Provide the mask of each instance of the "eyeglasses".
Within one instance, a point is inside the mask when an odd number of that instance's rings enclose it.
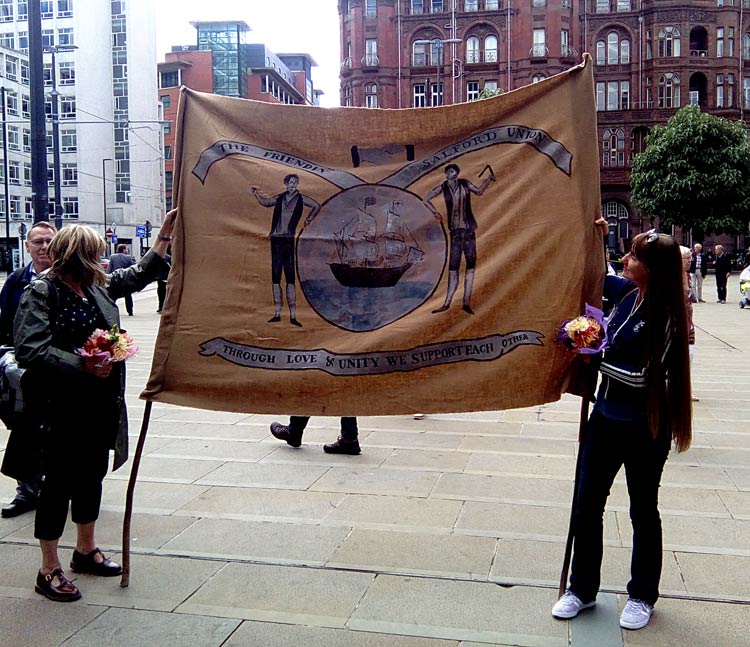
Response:
[[[46,244],[48,245],[52,242],[52,238],[45,238],[41,239],[37,239],[29,240],[29,244],[36,246],[42,246]]]
[[[648,244],[652,243],[658,239],[659,235],[656,231],[655,229],[648,230],[650,231],[645,232],[647,236],[646,240],[647,244]]]

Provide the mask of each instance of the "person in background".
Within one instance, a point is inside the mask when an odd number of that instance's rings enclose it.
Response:
[[[42,220],[34,224],[28,231],[25,246],[31,260],[29,264],[13,272],[7,279],[0,293],[0,343],[5,346],[13,346],[13,322],[24,290],[28,284],[52,264],[46,251],[57,230],[53,224]],[[35,448],[29,446],[26,441],[34,437],[35,418],[25,413],[19,413],[13,425],[12,435],[14,444],[18,439],[23,446],[26,460],[14,463],[13,452],[6,451],[3,462],[2,473],[18,478],[15,498],[0,511],[3,518],[13,518],[36,508],[37,498],[42,478],[40,460],[36,460],[31,454]]]
[[[740,291],[743,296],[742,300],[739,303],[739,307],[743,310],[746,306],[750,306],[750,252],[746,258],[746,266],[742,271],[739,278]]]
[[[683,264],[683,268],[685,272],[683,276],[683,289],[685,293],[687,320],[688,326],[689,361],[691,369],[693,363],[695,344],[695,329],[693,321],[693,304],[696,300],[692,287],[692,275],[690,270],[692,254],[689,248],[680,245]],[[691,401],[696,402],[700,400],[693,395]]]
[[[703,253],[703,246],[699,243],[695,243],[691,257],[691,263],[689,269],[692,278],[693,292],[697,302],[704,303],[702,295],[702,285],[708,270],[708,261],[707,254]]]
[[[692,421],[687,319],[683,286],[683,266],[678,244],[673,238],[653,231],[635,235],[630,252],[623,259],[623,277],[605,276],[605,290],[615,305],[608,327],[608,343],[600,363],[601,384],[582,440],[580,474],[573,506],[574,549],[569,588],[553,607],[552,616],[562,619],[574,618],[580,612],[595,605],[600,584],[603,549],[603,513],[613,482],[621,467],[625,467],[633,531],[631,577],[627,587],[629,598],[620,616],[620,626],[627,629],[639,629],[648,625],[658,598],[662,564],[662,530],[658,506],[660,480],[672,439],[681,453],[690,447]],[[606,227],[606,221],[598,219],[596,225]]]
[[[323,445],[324,452],[331,454],[340,454],[357,455],[362,452],[358,440],[358,427],[356,417],[341,417],[341,433],[336,442]],[[288,426],[274,421],[270,427],[271,432],[274,437],[285,442],[291,446],[296,448],[300,447],[304,430],[310,418],[301,416],[291,416]]]
[[[77,586],[67,579],[60,563],[58,548],[70,507],[72,521],[76,524],[76,545],[70,565],[74,572],[113,577],[121,573],[121,567],[107,558],[95,543],[95,528],[102,498],[102,482],[107,471],[110,448],[115,450],[114,469],[118,469],[127,459],[127,413],[125,407],[125,362],[103,363],[95,356],[84,357],[76,353],[96,329],[108,329],[121,322],[115,299],[143,288],[167,269],[164,259],[176,214],[174,209],[166,215],[155,244],[137,265],[105,274],[99,262],[106,244],[99,234],[90,227],[75,224],[66,226],[53,239],[48,248],[51,266],[46,276],[32,282],[22,297],[14,323],[14,342],[17,362],[36,378],[24,396],[27,405],[48,412],[42,443],[43,479],[37,506],[34,535],[40,541],[41,565],[36,578],[35,591],[53,601],[66,602],[79,599],[81,594]]]
[[[111,274],[112,272],[120,269],[124,269],[136,264],[136,260],[129,252],[127,245],[123,244],[118,244],[116,248],[116,253],[110,257],[107,272]],[[133,316],[134,312],[132,295],[129,293],[124,296],[126,309],[128,316]]]
[[[714,265],[717,289],[717,303],[726,303],[727,287],[727,282],[731,272],[731,262],[722,245],[715,245],[715,252],[716,256]]]

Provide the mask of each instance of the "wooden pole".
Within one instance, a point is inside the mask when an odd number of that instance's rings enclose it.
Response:
[[[122,571],[120,587],[129,587],[130,563],[130,547],[131,527],[134,493],[139,467],[148,429],[152,405],[152,401],[147,401],[146,404],[140,432],[133,460],[126,498],[126,503],[123,524],[122,549]]]

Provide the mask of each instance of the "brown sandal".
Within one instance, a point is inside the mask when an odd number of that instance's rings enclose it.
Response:
[[[78,588],[70,581],[66,577],[61,568],[57,568],[47,575],[43,575],[40,570],[37,576],[35,591],[53,601],[62,602],[69,602],[77,600],[81,598],[81,594]],[[53,581],[57,576],[59,584],[55,585]]]

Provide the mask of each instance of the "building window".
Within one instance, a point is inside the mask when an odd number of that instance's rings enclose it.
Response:
[[[609,0],[596,0],[596,13],[609,13],[610,7]]]
[[[716,107],[721,108],[725,107],[724,82],[724,76],[721,74],[716,74]]]
[[[546,78],[544,74],[539,73],[532,75],[531,81],[532,85],[540,82]]]
[[[631,4],[630,0],[617,0],[617,12],[626,12],[631,11]]]
[[[485,43],[484,58],[485,62],[497,62],[498,47],[498,43],[496,35],[488,35],[485,39]]]
[[[413,43],[412,66],[427,66],[427,44],[415,42]]]
[[[28,4],[27,0],[18,0],[17,7],[17,19],[20,21],[28,19]]]
[[[658,34],[658,57],[680,57],[680,31],[675,27],[669,26],[660,30]]]
[[[78,186],[78,176],[77,165],[74,163],[62,163],[61,170],[62,186]]]
[[[163,72],[160,76],[161,84],[161,88],[179,87],[179,72],[175,70],[170,72]]]
[[[377,0],[366,0],[365,9],[365,15],[369,17],[375,17],[377,14]]]
[[[30,136],[30,130],[25,128],[24,127],[22,134],[22,150],[27,153],[31,151]]]
[[[46,29],[42,31],[42,47],[47,48],[54,47],[55,44],[54,31],[53,29]]]
[[[365,66],[372,67],[377,66],[379,63],[377,52],[377,39],[366,39],[366,51],[365,56],[362,61]]]
[[[61,62],[59,65],[59,85],[75,85],[75,71],[74,62],[70,61],[68,62]]]
[[[426,107],[426,89],[424,84],[415,84],[413,87],[413,107]]]
[[[466,63],[480,63],[480,43],[479,38],[475,36],[472,36],[467,39],[466,48]]]
[[[735,80],[735,76],[732,72],[732,74],[727,74],[726,81],[727,79],[726,104],[727,107],[730,108],[734,106],[734,102]]]
[[[72,0],[58,0],[58,17],[69,17],[73,15],[72,8]]]
[[[658,97],[658,108],[677,108],[680,104],[679,77],[673,73],[666,73],[659,78]]]
[[[424,10],[424,5],[423,0],[412,0],[411,5],[411,14],[423,14]]]
[[[79,216],[79,206],[78,199],[73,197],[63,197],[62,204],[63,202],[63,218],[66,219],[77,220]]]
[[[561,29],[561,56],[566,57],[570,55],[569,36],[569,29]]]
[[[479,83],[478,81],[468,81],[467,84],[467,101],[474,101],[478,99],[480,94]]]
[[[625,132],[621,127],[619,129],[608,129],[604,131],[602,146],[603,155],[602,160],[603,167],[625,167]]]
[[[546,7],[546,0],[532,0],[531,5],[532,3],[532,7]]]
[[[365,107],[370,108],[378,108],[377,84],[373,83],[366,83],[365,86]]]
[[[724,57],[724,28],[718,27],[716,31],[716,57]]]
[[[9,150],[13,150],[17,151],[20,150],[19,131],[18,127],[14,126],[7,126],[7,145]]]
[[[25,196],[24,199],[24,219],[31,219],[33,212],[33,200],[31,196]]]
[[[172,159],[172,146],[170,145],[165,145],[164,148],[164,159],[168,159],[166,160]]]
[[[485,10],[496,10],[499,8],[499,4],[498,0],[485,0]]]
[[[596,65],[606,65],[606,44],[604,40],[599,40],[596,44]]]
[[[478,0],[465,0],[464,7],[465,11],[469,12],[473,12],[478,11],[479,7],[478,4]]]
[[[493,80],[489,80],[484,82],[484,90],[488,93],[496,93],[498,89],[498,82]]]
[[[0,22],[13,22],[13,4],[14,0],[0,0]]]
[[[602,111],[627,110],[630,106],[630,81],[601,81],[596,83],[596,92],[597,110]]]
[[[432,13],[442,13],[444,10],[444,4],[443,0],[432,0],[431,7]]]
[[[605,50],[606,52],[606,63],[610,65],[619,64],[630,64],[630,41],[626,38],[621,38],[617,32],[610,32],[607,36],[606,45],[604,40],[597,41],[596,56],[597,54],[597,64],[602,66],[605,62]]]
[[[18,116],[18,98],[16,94],[12,92],[8,92],[6,95],[6,112],[10,115]]]
[[[168,120],[163,123],[163,134],[167,135],[171,134],[172,126],[172,122]],[[349,86],[345,86],[345,93],[348,88],[350,92],[351,91],[351,87]]]
[[[431,106],[438,106],[443,104],[443,83],[441,82],[440,84],[434,83],[431,84]]]
[[[67,129],[63,129],[61,132],[61,152],[77,152],[77,134],[75,130]]]
[[[31,164],[25,162],[23,166],[23,184],[26,186],[31,186]]]
[[[15,36],[13,32],[7,32],[5,33],[0,33],[0,46],[9,49],[15,49]]]
[[[24,118],[30,118],[30,97],[27,95],[22,95],[21,102],[21,113]]]
[[[543,57],[547,55],[546,40],[546,30],[542,28],[538,29],[533,29],[533,36],[532,55],[535,57]]]
[[[164,109],[170,109],[171,107],[171,99],[170,95],[163,95],[159,97]]]
[[[22,219],[23,217],[21,210],[21,200],[20,196],[15,195],[11,195],[9,203],[10,203],[10,214],[12,218],[17,219]]]
[[[170,192],[172,191],[173,187],[173,172],[171,171],[165,171],[165,191]]]
[[[53,18],[54,16],[54,0],[40,0],[40,10],[42,19]]]
[[[75,97],[69,96],[60,96],[60,111],[59,115],[60,119],[75,119],[76,115],[76,101]]]
[[[75,45],[74,39],[74,35],[73,28],[59,28],[58,31],[58,45],[62,47],[71,46]]]
[[[51,63],[43,63],[43,73],[44,85],[51,87],[52,83],[52,67]]]
[[[25,53],[28,53],[29,45],[29,37],[27,31],[18,31],[18,46],[19,50]]]
[[[8,165],[8,179],[11,184],[21,185],[21,169],[20,162],[15,160],[9,160]]]

